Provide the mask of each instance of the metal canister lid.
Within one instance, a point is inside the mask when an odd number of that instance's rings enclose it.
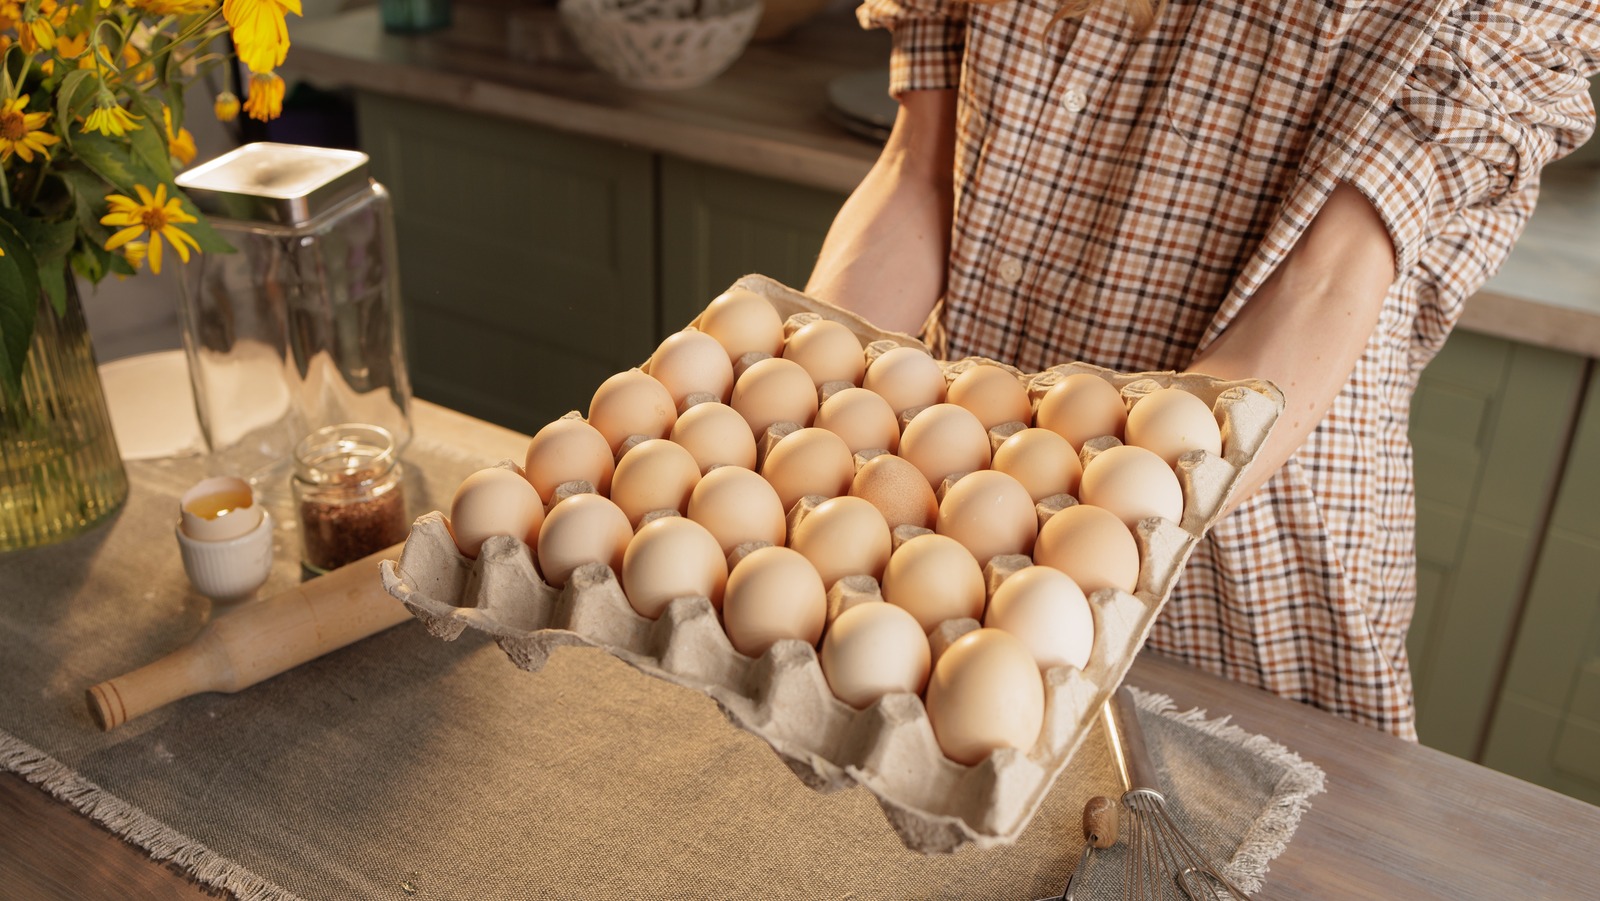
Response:
[[[368,156],[358,151],[263,142],[245,145],[178,175],[176,182],[205,214],[211,217],[292,226],[307,224],[321,214],[369,185]]]

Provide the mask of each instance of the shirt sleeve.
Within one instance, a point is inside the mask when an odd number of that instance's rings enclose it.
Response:
[[[1375,127],[1343,177],[1363,192],[1387,222],[1400,271],[1410,268],[1429,235],[1431,223],[1462,209],[1495,205],[1503,198],[1537,185],[1540,168],[1581,145],[1594,130],[1596,113],[1587,87],[1600,65],[1600,14],[1592,0],[1526,0],[1522,2],[1470,0],[1451,11],[1429,39],[1390,103],[1380,110]]]
[[[884,28],[891,32],[892,40],[890,63],[890,94],[897,97],[908,91],[950,89],[958,87],[965,40],[967,4],[956,0],[865,0],[857,9],[857,18],[864,28]]]

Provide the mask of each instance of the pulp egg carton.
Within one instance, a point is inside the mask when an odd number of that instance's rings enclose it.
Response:
[[[527,545],[507,535],[488,538],[477,561],[458,553],[443,513],[431,512],[415,521],[400,561],[382,564],[383,585],[437,636],[450,641],[468,627],[490,634],[519,667],[536,673],[554,649],[565,646],[599,647],[647,674],[708,694],[732,723],[764,739],[805,784],[822,792],[860,785],[870,791],[907,847],[927,854],[1008,845],[1019,836],[1121,682],[1194,547],[1214,521],[1283,408],[1282,394],[1267,381],[1229,381],[1173,372],[1120,373],[1080,363],[1067,363],[1026,377],[1034,403],[1051,385],[1072,374],[1088,371],[1113,383],[1130,404],[1156,387],[1180,387],[1211,405],[1222,429],[1224,457],[1192,450],[1177,463],[1186,506],[1180,523],[1152,517],[1139,523],[1135,533],[1143,564],[1134,592],[1103,588],[1089,597],[1096,631],[1091,657],[1083,670],[1063,665],[1044,672],[1046,703],[1043,731],[1031,749],[1000,749],[973,766],[960,765],[941,754],[921,700],[910,693],[890,694],[859,711],[832,696],[812,647],[798,640],[780,641],[758,659],[734,651],[708,598],[686,597],[672,601],[657,621],[635,613],[608,565],[582,565],[560,591],[542,582]],[[794,329],[816,315],[844,322],[860,337],[870,358],[897,344],[921,345],[909,336],[880,332],[856,316],[813,300],[762,276],[748,276],[735,284],[767,297]],[[848,576],[829,592],[829,620],[854,603],[879,600],[878,584],[871,576]],[[979,623],[968,619],[944,622],[929,638],[934,656]],[[1033,562],[1026,556],[995,557],[984,572],[991,591],[1007,575]],[[1060,494],[1037,505],[1040,522],[1076,501]],[[1080,452],[1083,462],[1119,442],[1109,436],[1087,442]],[[792,526],[822,499],[806,498],[790,514]],[[995,445],[1023,425],[1013,422],[990,433]],[[979,360],[944,363],[947,380]],[[896,546],[923,530],[903,525],[894,531]],[[795,425],[778,423],[765,439],[763,448]],[[561,492],[590,490],[586,483],[568,483]],[[735,548],[732,563],[755,546]]]

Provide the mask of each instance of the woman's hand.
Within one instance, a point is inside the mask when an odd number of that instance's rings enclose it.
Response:
[[[1285,260],[1252,296],[1224,332],[1191,363],[1189,370],[1224,379],[1264,378],[1273,381],[1285,394],[1285,409],[1229,504],[1229,512],[1267,481],[1296,451],[1321,420],[1344,387],[1375,328],[1388,290],[1395,277],[1393,243],[1380,216],[1362,193],[1343,182],[1336,187]]]
[[[874,166],[847,200],[830,229],[805,291],[812,296],[858,313],[880,328],[917,335],[944,289],[952,217],[956,94],[953,90],[911,91],[900,97],[901,107],[888,142]]]

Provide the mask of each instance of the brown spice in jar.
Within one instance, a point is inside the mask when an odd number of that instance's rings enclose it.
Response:
[[[350,487],[351,491],[339,491],[330,486],[320,487],[318,496],[307,497],[299,504],[306,562],[313,570],[330,571],[404,540],[408,530],[402,486],[397,483],[381,493],[353,499],[361,483],[373,475],[369,470],[346,474],[342,480]]]

